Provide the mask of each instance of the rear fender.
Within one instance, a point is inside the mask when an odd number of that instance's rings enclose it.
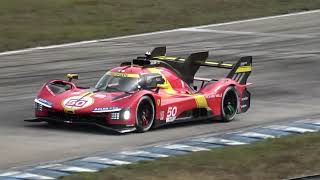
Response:
[[[238,96],[238,103],[239,101],[238,108],[238,113],[242,113],[247,111],[250,107],[251,94],[250,93],[247,89],[247,84],[245,85],[240,84],[237,82],[233,80],[228,78],[225,78],[215,82],[209,83],[198,92],[200,92],[205,95],[206,98],[208,103],[209,108],[213,111],[214,115],[219,116],[221,115],[221,106],[222,98],[223,94],[227,87],[231,86],[235,86],[236,92]]]
[[[242,113],[247,112],[250,107],[251,101],[251,93],[246,89],[248,88],[244,88],[244,90],[242,92],[240,100],[240,111],[237,112]]]

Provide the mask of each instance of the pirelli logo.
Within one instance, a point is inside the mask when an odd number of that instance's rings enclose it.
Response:
[[[251,72],[252,71],[252,67],[250,66],[242,66],[238,67],[238,69],[236,71],[236,73],[240,73]]]
[[[121,77],[138,78],[140,77],[139,74],[133,74],[123,73],[111,72],[107,72],[108,75],[116,76]]]

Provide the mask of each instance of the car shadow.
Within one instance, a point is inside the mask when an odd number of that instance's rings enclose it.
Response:
[[[85,133],[99,135],[109,135],[116,136],[127,135],[132,133],[136,133],[137,132],[121,133],[106,129],[100,128],[96,126],[92,125],[88,125],[68,124],[49,124],[45,122],[40,122],[34,123],[26,122],[25,127],[30,128],[42,130],[51,130],[67,132]],[[208,120],[203,120],[184,122],[177,122],[175,123],[162,125],[152,129],[150,130],[154,132],[167,130],[177,128],[189,127],[194,126],[200,126],[206,124],[214,124],[227,123],[217,119],[212,119]],[[237,122],[237,119],[233,120]]]
[[[53,131],[51,130],[58,131],[68,132],[85,133],[99,135],[110,135],[117,136],[122,135],[122,134],[115,131],[104,129],[91,125],[86,125],[66,124],[51,124],[44,122],[36,123],[29,123],[24,125],[24,127],[35,129]]]

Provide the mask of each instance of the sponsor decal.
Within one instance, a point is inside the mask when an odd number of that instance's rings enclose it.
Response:
[[[62,106],[66,109],[70,109],[75,110],[85,108],[93,104],[94,103],[94,99],[90,97],[84,96],[85,97],[81,96],[74,96],[70,97],[66,99],[62,102]]]
[[[210,99],[211,98],[221,98],[222,96],[222,94],[210,94],[206,95],[206,98]]]
[[[82,93],[80,92],[73,92],[70,94],[74,95],[78,95]]]
[[[119,111],[122,109],[119,107],[102,107],[100,108],[93,108],[95,109],[91,112],[98,112],[96,113],[103,112],[114,112]]]
[[[242,62],[241,61],[240,66],[244,66],[247,65],[247,62]]]
[[[245,97],[240,100],[245,101],[246,101],[250,98],[247,97]]]
[[[107,72],[107,74],[114,76],[123,77],[138,78],[140,77],[139,74],[132,74],[117,72]]]
[[[241,105],[241,108],[246,108],[248,106],[246,105]]]
[[[95,94],[94,97],[101,98],[105,98],[106,96],[107,95],[99,94]]]
[[[160,120],[164,120],[164,111],[161,111],[160,114]]]
[[[177,107],[175,106],[173,107],[168,107],[167,113],[166,122],[171,122],[175,120],[176,118],[177,111]]]
[[[35,98],[35,102],[49,108],[52,108],[52,103],[46,100],[41,98],[37,98],[36,100]]]

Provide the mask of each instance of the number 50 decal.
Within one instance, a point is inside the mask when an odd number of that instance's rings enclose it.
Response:
[[[166,122],[171,122],[175,120],[176,118],[177,111],[177,107],[175,106],[173,107],[168,107],[166,119]]]

